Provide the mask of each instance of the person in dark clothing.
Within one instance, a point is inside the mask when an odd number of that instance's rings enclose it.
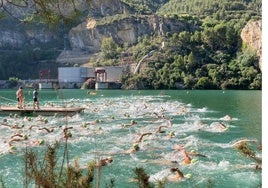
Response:
[[[33,108],[36,109],[36,108],[39,109],[39,102],[38,93],[37,89],[34,89],[33,94]]]

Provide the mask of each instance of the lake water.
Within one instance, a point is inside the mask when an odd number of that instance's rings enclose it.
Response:
[[[24,168],[23,155],[26,146],[35,147],[41,151],[46,146],[31,146],[34,140],[44,139],[46,143],[52,143],[56,140],[62,140],[62,131],[65,126],[74,127],[69,131],[73,134],[69,141],[69,149],[70,163],[77,157],[79,164],[83,167],[90,161],[110,156],[114,159],[112,163],[102,168],[101,187],[105,187],[105,184],[114,179],[116,188],[134,188],[139,186],[130,179],[135,178],[134,168],[143,167],[146,173],[151,176],[150,180],[162,179],[170,174],[169,169],[176,166],[185,174],[190,174],[191,178],[186,178],[179,182],[166,182],[165,187],[169,188],[176,187],[189,188],[187,187],[248,188],[262,187],[262,172],[254,169],[256,162],[250,158],[243,155],[231,146],[237,141],[243,139],[255,140],[257,142],[249,142],[249,146],[255,151],[258,157],[262,157],[262,153],[258,148],[262,139],[262,91],[218,91],[154,90],[133,90],[129,91],[121,90],[101,90],[91,94],[89,90],[39,90],[40,108],[45,105],[76,106],[85,107],[85,112],[71,117],[46,117],[48,124],[38,120],[34,115],[30,122],[23,117],[7,116],[0,116],[0,123],[6,119],[9,125],[25,125],[19,131],[0,124],[0,175],[3,179],[6,187],[23,187],[23,172]],[[172,148],[180,143],[187,151],[195,150],[207,157],[191,156],[196,162],[186,165],[181,163],[181,156],[179,152],[175,152]],[[16,105],[15,90],[0,90],[1,105]],[[14,154],[9,153],[7,141],[18,131],[24,135],[28,135],[29,140],[14,143],[16,149]],[[131,154],[125,154],[124,151],[130,149],[140,135],[148,132],[153,133],[145,136],[139,144],[141,150]],[[24,90],[26,105],[32,105],[32,90]],[[219,121],[227,126],[226,130],[219,129]],[[164,133],[157,133],[157,128],[163,124]],[[50,133],[44,131],[44,127],[55,130]],[[172,138],[167,137],[170,132],[175,133]],[[136,125],[128,126],[132,121],[136,121]],[[227,115],[231,116],[231,120],[227,119]],[[87,122],[88,126],[82,126]],[[90,124],[97,120],[95,124]],[[29,129],[30,125],[34,128]]]

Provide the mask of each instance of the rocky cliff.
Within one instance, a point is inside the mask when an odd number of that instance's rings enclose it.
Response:
[[[55,33],[51,32],[50,30],[45,27],[40,27],[31,25],[31,26],[27,25],[23,25],[20,23],[15,21],[9,21],[13,24],[8,24],[0,23],[1,30],[0,31],[0,48],[5,47],[13,49],[18,49],[18,50],[25,47],[25,45],[34,45],[38,46],[39,45],[43,45],[52,41],[57,37]]]
[[[176,19],[162,17],[155,15],[144,15],[132,14],[136,12],[127,5],[118,0],[92,0],[88,5],[85,0],[78,0],[74,2],[76,8],[85,13],[83,17],[81,17],[81,23],[70,29],[68,34],[66,34],[67,38],[60,36],[43,26],[24,25],[18,22],[12,23],[10,25],[9,20],[1,20],[0,25],[0,47],[9,47],[15,49],[20,49],[27,45],[44,46],[49,43],[62,51],[57,60],[59,62],[70,63],[75,62],[80,64],[87,63],[91,54],[95,53],[100,51],[101,44],[104,37],[112,37],[114,41],[121,45],[126,44],[135,44],[140,36],[151,36],[154,34],[163,34],[184,31],[192,31],[196,29],[194,26]],[[242,40],[256,50],[260,58],[261,59],[261,26],[262,28],[261,21],[256,22],[250,22],[246,25],[241,34]],[[63,40],[68,40],[70,45],[69,51],[63,50],[65,48]],[[72,7],[63,6],[64,9],[67,15],[71,12]],[[153,2],[162,3],[166,1],[157,0]],[[58,43],[54,42],[58,39]],[[260,61],[260,68],[261,66],[261,60]]]
[[[260,20],[258,21],[252,21],[248,22],[246,26],[243,29],[241,33],[241,37],[243,41],[255,50],[260,59],[259,62],[259,66],[262,71],[262,21]]]
[[[172,33],[177,32],[194,30],[196,28],[176,19],[170,19],[157,16],[153,15],[145,16],[128,16],[122,15],[122,18],[107,22],[103,19],[98,19],[90,18],[76,27],[71,29],[69,33],[69,37],[72,49],[79,50],[85,50],[91,53],[99,52],[101,47],[102,39],[105,37],[112,37],[115,42],[119,44],[132,44],[136,43],[139,37],[148,35],[149,36],[156,34],[164,34],[168,32],[172,34]]]

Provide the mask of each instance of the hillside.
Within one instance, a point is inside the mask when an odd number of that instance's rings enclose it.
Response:
[[[128,64],[134,66],[139,65],[135,73],[131,71],[126,73],[122,79],[123,87],[127,89],[173,89],[177,88],[198,89],[261,89],[261,73],[258,62],[261,55],[258,50],[251,47],[251,43],[241,41],[241,33],[247,23],[261,20],[261,12],[262,4],[260,0],[235,1],[223,0],[219,1],[207,0],[160,0],[156,1],[128,0],[114,1],[104,0],[100,5],[99,1],[91,1],[89,5],[82,0],[75,5],[82,12],[72,19],[68,24],[59,22],[55,27],[48,27],[44,24],[31,23],[27,24],[15,23],[22,28],[15,30],[10,18],[1,19],[0,23],[5,30],[1,30],[0,49],[10,53],[1,53],[0,68],[0,79],[7,79],[13,76],[17,76],[22,79],[29,78],[37,78],[39,70],[60,66],[95,66]],[[56,77],[56,71],[52,71],[52,75]],[[247,26],[248,31],[255,28]],[[71,14],[69,8],[66,13]],[[33,67],[32,64],[38,65]]]

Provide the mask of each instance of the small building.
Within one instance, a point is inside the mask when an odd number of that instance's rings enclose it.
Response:
[[[59,87],[62,88],[80,88],[82,85],[88,78],[95,77],[95,72],[94,68],[80,67],[59,67],[58,70],[58,77]]]
[[[96,79],[95,89],[119,89],[121,88],[120,77],[122,76],[124,69],[124,67],[120,66],[109,66],[105,67],[98,67],[95,69]]]
[[[108,66],[106,67],[98,67],[94,68],[84,67],[59,67],[58,70],[58,79],[59,87],[62,88],[82,88],[80,87],[84,84],[83,83],[90,79],[94,80],[96,81],[95,85],[95,89],[116,89],[120,88],[121,84],[119,82],[124,70],[124,67],[120,66]]]
[[[98,67],[94,70],[98,71],[99,69],[104,70],[105,70],[106,74],[106,80],[104,81],[109,82],[119,82],[120,79],[123,73],[124,69],[124,67],[122,66],[108,66],[106,67]]]

